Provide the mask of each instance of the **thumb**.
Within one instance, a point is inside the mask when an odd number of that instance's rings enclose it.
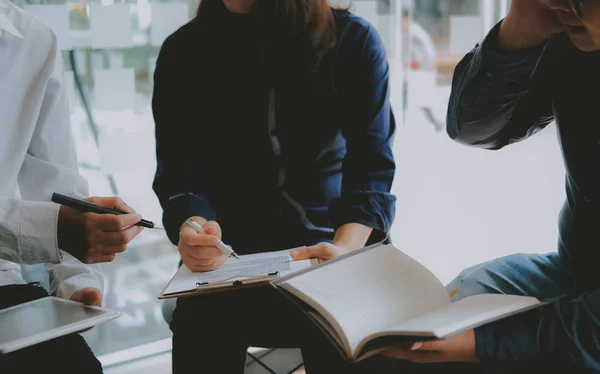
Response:
[[[100,306],[102,303],[102,293],[98,290],[94,288],[88,288],[81,290],[80,296],[75,299],[81,302],[86,305],[95,306]]]
[[[209,235],[213,235],[218,237],[220,239],[222,235],[221,229],[219,224],[214,221],[210,221],[203,225],[204,232]]]
[[[295,260],[301,260],[310,259],[314,257],[314,251],[313,247],[301,247],[290,251],[290,256]]]
[[[306,247],[302,247],[291,251],[290,253],[291,257],[295,260],[318,259],[324,260],[332,258],[333,256],[330,249],[327,245],[321,243],[314,246]]]
[[[417,342],[413,344],[410,346],[410,350],[432,351],[438,350],[439,346],[438,341],[425,341],[423,342]]]

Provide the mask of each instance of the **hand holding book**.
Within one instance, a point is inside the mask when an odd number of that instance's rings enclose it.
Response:
[[[360,361],[370,356],[384,353],[409,360],[433,362],[446,361],[477,361],[473,329],[488,323],[538,307],[544,304],[535,298],[515,295],[489,294],[473,295],[453,302],[445,287],[431,271],[417,261],[393,246],[380,244],[350,252],[313,267],[273,280],[272,285],[293,302],[321,329],[345,358],[352,362]]]
[[[446,339],[421,342],[419,342],[406,346],[399,346],[386,350],[383,354],[389,357],[405,360],[418,363],[460,362],[480,362],[476,350],[476,343],[474,330],[472,329]]]

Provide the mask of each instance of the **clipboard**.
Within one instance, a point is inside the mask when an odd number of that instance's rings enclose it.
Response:
[[[214,271],[193,273],[185,265],[181,265],[175,274],[159,294],[158,299],[165,299],[192,296],[210,293],[233,291],[251,287],[267,286],[273,281],[279,278],[307,268],[311,266],[310,260],[294,261],[290,255],[290,250],[279,251],[253,254],[241,255],[239,260],[231,258],[220,268]]]
[[[171,283],[169,282],[162,290],[158,298],[161,299],[165,299],[192,296],[210,293],[233,291],[246,288],[268,285],[272,281],[279,277],[279,272],[275,272],[264,275],[252,277],[246,277],[243,279],[238,279],[233,281],[212,283],[208,282],[196,282],[195,288],[178,292],[165,293]]]

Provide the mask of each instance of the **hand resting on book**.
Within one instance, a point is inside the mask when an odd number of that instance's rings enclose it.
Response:
[[[316,265],[342,255],[350,251],[346,249],[327,242],[321,242],[316,245],[307,247],[302,247],[294,250],[290,252],[291,257],[295,260],[311,260],[311,265]]]
[[[292,258],[296,260],[311,260],[311,265],[316,265],[327,261],[347,253],[351,251],[363,248],[366,244],[373,230],[372,228],[360,223],[352,222],[343,225],[338,228],[333,239],[333,244],[328,242],[322,242],[313,246],[300,248],[291,252]]]

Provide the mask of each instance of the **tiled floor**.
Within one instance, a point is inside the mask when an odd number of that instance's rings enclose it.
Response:
[[[166,352],[151,357],[122,364],[108,366],[104,369],[105,374],[171,374],[171,356],[170,352]],[[271,370],[276,373],[287,374],[306,374],[303,368],[293,371],[301,362],[299,350],[289,349],[267,350],[253,349],[252,354]],[[269,371],[266,370],[252,359],[248,358],[245,374],[269,374]]]

